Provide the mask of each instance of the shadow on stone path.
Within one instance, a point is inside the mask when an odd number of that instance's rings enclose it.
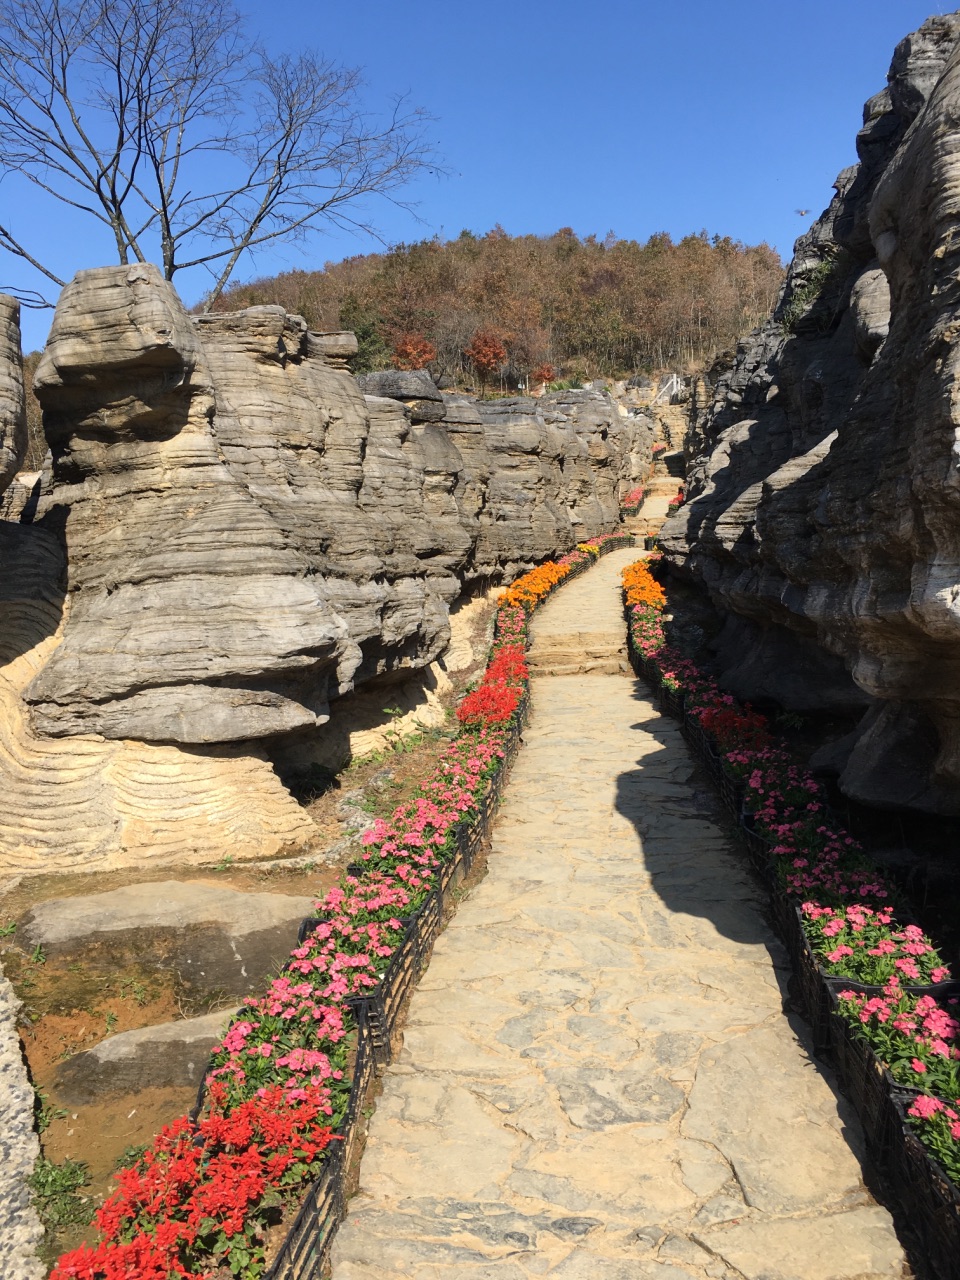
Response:
[[[472,891],[440,940],[411,1005],[403,1050],[386,1074],[352,1203],[334,1249],[334,1280],[520,1280],[541,1275],[569,1280],[895,1280],[905,1263],[889,1217],[862,1186],[857,1122],[813,1063],[782,1007],[785,956],[765,920],[747,865],[716,823],[679,727],[660,716],[632,676],[590,674],[533,680],[533,716],[494,833],[487,877]],[[570,634],[620,625],[619,571],[637,552],[612,554],[550,601],[541,616],[551,644],[568,618]]]

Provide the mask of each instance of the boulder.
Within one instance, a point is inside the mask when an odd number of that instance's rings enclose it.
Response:
[[[49,958],[81,960],[89,967],[107,972],[129,963],[176,972],[187,987],[201,994],[220,993],[236,997],[261,988],[266,977],[282,965],[295,941],[301,920],[314,913],[314,899],[302,896],[244,892],[206,881],[164,881],[139,883],[100,893],[47,900],[32,909],[18,926],[18,937],[29,951],[39,946]]]
[[[442,395],[427,370],[407,371],[390,369],[360,375],[358,379],[361,390],[367,395],[403,401],[429,401],[442,402]]]
[[[56,1067],[55,1083],[58,1100],[72,1106],[90,1105],[110,1096],[136,1094],[147,1088],[198,1088],[206,1069],[211,1051],[222,1036],[236,1010],[232,1009],[116,1034],[92,1048],[72,1056]]]

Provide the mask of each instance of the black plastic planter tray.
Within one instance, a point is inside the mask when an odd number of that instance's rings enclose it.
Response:
[[[895,1193],[923,1243],[924,1258],[937,1280],[960,1280],[960,1191],[940,1165],[928,1153],[906,1120],[906,1109],[910,1102],[898,1096],[894,1101],[899,1125],[889,1146],[887,1163]]]
[[[368,1032],[364,1011],[360,1008],[357,1012],[357,1042],[347,1114],[336,1130],[336,1138],[329,1146],[321,1175],[311,1186],[285,1238],[278,1255],[264,1274],[264,1280],[321,1280],[326,1268],[335,1231],[345,1213],[346,1202],[345,1191],[346,1177],[359,1135],[358,1118],[375,1070],[375,1056]]]
[[[343,1153],[332,1144],[327,1149],[328,1154],[322,1174],[311,1186],[285,1238],[279,1254],[264,1275],[264,1280],[320,1280],[324,1275],[334,1234],[345,1213]]]
[[[661,684],[660,693],[660,709],[664,713],[678,719],[683,719],[684,697],[682,691],[669,689]]]
[[[870,1046],[856,1035],[848,1022],[837,1011],[837,990],[874,991],[858,983],[845,983],[828,989],[831,1008],[828,1025],[830,1053],[843,1091],[853,1104],[861,1121],[869,1147],[877,1158],[884,1156],[897,1132],[898,1120],[894,1099],[898,1095],[906,1095],[908,1091],[899,1089],[889,1072],[871,1050]]]
[[[718,785],[721,801],[730,813],[739,819],[741,815],[744,792],[745,788],[742,780],[728,773],[721,767],[718,780]]]
[[[784,897],[781,901],[782,920],[784,925],[784,940],[788,948],[798,981],[800,999],[805,1018],[811,1024],[815,1050],[835,1049],[831,1028],[837,993],[842,990],[854,990],[871,996],[882,994],[882,986],[866,984],[847,977],[830,974],[821,967],[806,937],[803,927],[801,910],[793,900]],[[904,991],[915,996],[927,995],[939,1000],[960,995],[960,982],[948,981],[936,984],[905,984]]]
[[[740,834],[749,856],[751,866],[767,882],[772,883],[774,876],[774,867],[772,851],[774,840],[755,829],[753,814],[742,813],[740,825]]]

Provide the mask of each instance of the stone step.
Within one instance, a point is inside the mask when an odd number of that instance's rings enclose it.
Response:
[[[618,675],[628,670],[629,662],[625,655],[600,658],[583,658],[571,660],[567,662],[553,662],[530,666],[531,677],[587,675]]]
[[[625,651],[625,639],[619,638],[605,645],[583,646],[575,643],[538,646],[531,650],[527,657],[528,664],[556,659],[564,660],[570,658],[601,658],[614,656]]]

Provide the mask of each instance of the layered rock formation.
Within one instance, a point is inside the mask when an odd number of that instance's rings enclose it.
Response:
[[[839,175],[829,209],[800,241],[774,317],[741,345],[692,433],[701,448],[690,469],[689,502],[664,530],[663,543],[673,570],[704,588],[727,621],[716,645],[726,681],[742,696],[774,698],[790,708],[862,714],[858,730],[828,755],[847,794],[870,803],[960,814],[960,397],[958,391],[960,176],[960,12],[930,20],[896,48],[886,88],[867,103],[858,140],[859,165]]]
[[[328,717],[330,700],[358,688],[395,682],[436,660],[450,639],[449,607],[461,594],[507,578],[618,522],[618,494],[648,465],[652,430],[644,418],[623,414],[605,392],[569,392],[541,399],[480,403],[439,394],[425,374],[372,375],[364,392],[345,367],[352,335],[311,335],[302,319],[273,306],[192,320],[155,267],[139,265],[81,272],[64,291],[35,381],[53,458],[32,524],[0,522],[0,651],[7,663],[0,670],[0,769],[15,777],[21,801],[0,822],[0,858],[20,870],[56,855],[63,866],[169,855],[177,839],[187,857],[263,855],[309,842],[309,825],[270,769],[265,750],[290,758],[290,743],[314,743]],[[39,803],[37,769],[41,760],[52,805]]]
[[[19,302],[8,295],[0,293],[0,494],[4,491],[17,472],[25,456],[27,445],[27,430],[22,369],[20,357]]]

